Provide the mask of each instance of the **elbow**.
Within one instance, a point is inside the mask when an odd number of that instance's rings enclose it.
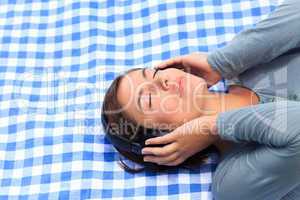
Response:
[[[229,182],[228,186],[226,183],[221,186],[221,187],[212,189],[213,198],[216,200],[240,200],[238,199],[247,200],[253,200],[254,198],[253,194],[249,193],[249,191],[246,191],[246,188],[241,187],[243,186],[237,186],[237,184],[234,188],[232,185],[231,187]]]
[[[290,134],[294,136],[290,139],[289,138],[289,142],[287,146],[288,146],[289,150],[291,156],[295,156],[299,158],[300,158],[300,131],[296,131],[295,134]]]
[[[229,188],[225,186],[223,186],[217,189],[213,189],[212,193],[215,200],[227,200],[242,199],[236,195],[239,192],[235,191],[231,191],[227,189]]]
[[[240,199],[247,200],[243,198],[240,197],[244,195],[238,194],[242,191],[239,191],[239,187],[235,187],[237,186],[236,184],[237,182],[231,180],[224,182],[224,179],[226,179],[226,177],[218,176],[216,178],[216,175],[213,179],[212,186],[212,193],[214,200],[229,200]]]
[[[256,179],[254,176],[252,177],[245,178],[246,174],[242,172],[235,171],[229,170],[230,171],[225,170],[227,171],[217,171],[214,176],[212,182],[212,193],[214,200],[255,200],[259,199],[258,196],[253,196],[256,192],[252,186],[253,186],[254,179]]]

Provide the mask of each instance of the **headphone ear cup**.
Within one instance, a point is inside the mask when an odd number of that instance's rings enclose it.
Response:
[[[167,129],[163,130],[160,130],[163,132],[163,136],[164,135],[168,134],[174,130],[173,128],[173,130]]]

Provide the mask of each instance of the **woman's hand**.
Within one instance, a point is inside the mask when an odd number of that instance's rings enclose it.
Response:
[[[194,119],[180,126],[168,134],[164,135],[164,136],[152,138],[145,141],[145,145],[149,145],[166,144],[162,147],[147,147],[143,148],[142,152],[144,155],[144,161],[158,163],[156,164],[162,165],[175,166],[180,164],[188,158],[198,152],[204,149],[221,138],[217,135],[216,124],[216,120],[217,116],[206,116]]]
[[[163,62],[155,66],[155,70],[156,69],[177,68],[183,69],[187,72],[201,77],[206,80],[207,84],[210,86],[214,85],[216,83],[222,79],[221,75],[219,72],[212,69],[207,60],[207,53],[203,52],[196,52],[191,54],[175,57]]]

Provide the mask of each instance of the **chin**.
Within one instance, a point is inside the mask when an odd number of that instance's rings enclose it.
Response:
[[[198,80],[199,84],[202,84],[207,86],[207,84],[205,80],[203,78],[199,77],[198,76]]]

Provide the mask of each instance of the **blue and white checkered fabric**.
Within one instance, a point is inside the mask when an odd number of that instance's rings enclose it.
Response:
[[[211,51],[226,44],[238,32],[253,25],[276,7],[278,0],[192,0],[176,1],[110,0],[54,1],[42,0],[4,1],[0,1],[0,199],[132,199],[212,199],[211,188],[211,176],[217,164],[217,157],[211,156],[208,163],[199,167],[199,171],[195,173],[182,169],[161,174],[145,172],[134,175],[127,173],[117,165],[118,153],[104,137],[101,124],[100,110],[104,92],[118,73],[136,67],[151,66],[172,57],[198,51]]]

